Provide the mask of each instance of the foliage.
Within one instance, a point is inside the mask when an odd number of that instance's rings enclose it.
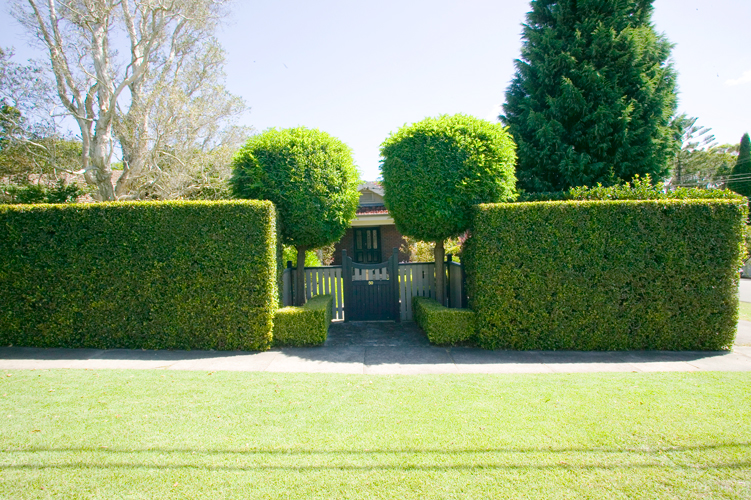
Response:
[[[0,49],[0,181],[21,187],[38,184],[51,188],[62,180],[66,180],[73,171],[79,168],[82,146],[80,141],[62,134],[55,119],[54,90],[45,70],[38,62],[30,61],[24,65],[13,62],[13,51]]]
[[[344,234],[351,221],[355,216],[359,198],[357,187],[359,183],[359,175],[353,163],[350,149],[341,141],[322,131],[301,127],[281,130],[270,129],[261,134],[251,137],[235,156],[231,181],[232,191],[237,198],[270,200],[275,203],[280,215],[282,242],[298,247],[317,248],[338,241]]]
[[[336,243],[332,243],[316,250],[316,255],[321,265],[325,266],[329,266],[333,264],[335,257],[336,247]],[[307,261],[307,255],[306,258]]]
[[[660,350],[708,350],[729,349],[735,336],[738,310],[738,273],[742,260],[747,206],[744,197],[720,200],[664,199],[660,200],[578,201],[482,205],[478,208],[471,235],[465,244],[464,259],[471,308],[477,313],[479,344],[486,348],[605,350],[655,349]]]
[[[731,180],[728,181],[728,188],[747,197],[751,196],[751,140],[746,132],[741,140],[738,157],[731,173]]]
[[[405,241],[400,251],[411,256],[409,262],[434,262],[434,257],[435,243],[422,241],[408,237],[404,237]],[[461,262],[461,252],[464,236],[457,238],[448,238],[445,243],[445,254],[451,254],[453,262]]]
[[[306,346],[321,345],[326,341],[328,329],[332,319],[333,299],[331,295],[318,295],[313,297],[301,307],[285,307],[278,310],[274,318],[273,341],[274,346]]]
[[[0,206],[0,296],[0,345],[20,345],[40,347],[79,347],[169,349],[267,349],[271,340],[272,320],[278,301],[276,214],[272,203],[261,201],[227,201],[223,202],[122,202],[107,204]]]
[[[412,305],[414,313],[414,320],[425,332],[431,343],[437,345],[454,345],[475,340],[476,331],[475,312],[468,309],[450,308],[441,305],[435,300],[417,296],[413,296]]]
[[[296,266],[297,260],[296,250],[293,246],[285,245],[283,247],[283,254],[282,263],[286,268],[287,262],[291,261],[294,268]],[[311,250],[305,251],[305,267],[317,267],[322,265],[315,251]]]
[[[223,68],[226,58],[225,53],[215,40],[211,39],[201,45],[187,65],[175,67],[175,74],[169,83],[161,82],[162,90],[152,94],[148,118],[142,126],[130,124],[143,119],[140,108],[130,108],[128,117],[119,122],[116,128],[119,143],[123,146],[124,174],[118,180],[117,189],[122,195],[142,199],[231,199],[229,182],[233,155],[251,134],[253,128],[234,125],[234,121],[248,109],[241,97],[232,95],[224,87],[225,74]],[[133,130],[148,127],[150,139],[147,150],[143,148]]]
[[[571,187],[601,183],[607,185],[630,180],[636,175],[649,174],[660,180],[668,174],[674,141],[670,120],[676,108],[676,75],[670,61],[671,45],[665,37],[657,33],[651,23],[652,0],[627,0],[616,2],[603,2],[599,0],[533,0],[523,30],[523,42],[520,59],[516,61],[516,73],[508,89],[501,119],[507,125],[518,147],[519,161],[517,167],[518,186],[528,192],[565,191]]]
[[[469,116],[459,114],[451,116],[445,115],[435,118],[428,118],[417,123],[403,127],[388,137],[381,146],[383,185],[385,193],[384,201],[399,231],[404,235],[424,241],[439,241],[460,235],[468,229],[474,204],[486,202],[508,201],[514,197],[514,144],[502,126]]]
[[[581,186],[572,188],[565,192],[529,193],[523,193],[518,197],[518,202],[581,200],[646,200],[669,199],[742,199],[740,195],[728,190],[679,187],[671,190],[652,184],[652,178],[647,174],[645,177],[635,176],[632,182],[606,187],[599,184],[594,187]]]
[[[69,185],[62,179],[53,187],[48,187],[38,184],[33,184],[21,186],[15,185],[0,185],[0,202],[8,204],[69,203],[76,202],[78,198],[86,194],[78,185],[74,184]]]
[[[77,122],[83,147],[78,170],[88,184],[96,188],[95,198],[104,201],[119,199],[188,197],[201,190],[192,188],[192,183],[201,178],[200,162],[193,161],[193,157],[212,154],[219,145],[233,146],[217,139],[226,119],[235,117],[246,109],[242,100],[228,93],[221,83],[224,56],[214,36],[220,20],[228,15],[227,0],[185,0],[178,2],[114,2],[107,0],[55,3],[36,0],[12,0],[12,14],[51,55],[47,63],[55,78],[56,102]],[[113,175],[112,160],[118,145],[123,154],[123,170]]]
[[[677,150],[674,157],[672,175],[668,183],[673,186],[699,187],[703,188],[724,187],[727,178],[735,161],[735,151],[736,146],[727,144],[720,146],[716,145],[714,135],[710,134],[711,128],[697,126],[698,119],[681,114],[673,119],[671,126],[675,132]]]

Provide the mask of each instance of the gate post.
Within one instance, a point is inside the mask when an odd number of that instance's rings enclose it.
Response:
[[[398,269],[399,269],[398,254],[398,248],[394,246],[390,263],[390,271],[389,269],[392,289],[392,316],[395,322],[401,322],[400,313],[400,308],[399,299],[400,293]]]
[[[348,322],[350,317],[351,303],[351,283],[352,275],[350,265],[351,260],[347,255],[346,249],[342,249],[342,273],[343,295],[343,306],[344,322]]]

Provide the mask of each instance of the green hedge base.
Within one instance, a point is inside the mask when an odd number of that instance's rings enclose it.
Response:
[[[332,319],[333,299],[331,295],[320,295],[312,297],[301,307],[287,307],[277,310],[274,320],[273,337],[273,345],[277,347],[286,346],[310,346],[321,345],[326,341],[328,329]]]
[[[475,313],[468,309],[457,309],[444,307],[434,300],[416,296],[412,300],[413,311],[415,321],[426,333],[431,344],[440,345],[454,345],[474,341],[476,326]]]

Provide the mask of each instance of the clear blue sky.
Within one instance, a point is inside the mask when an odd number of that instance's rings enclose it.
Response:
[[[319,128],[339,137],[352,148],[363,178],[370,181],[379,177],[379,146],[389,133],[408,123],[445,113],[464,113],[495,121],[503,102],[505,90],[513,74],[513,60],[519,56],[521,25],[530,6],[527,0],[380,0],[375,3],[349,0],[265,0],[257,1],[239,0],[233,5],[231,18],[218,35],[229,55],[226,67],[228,88],[245,99],[252,109],[241,121],[256,128],[304,126]],[[676,45],[672,58],[679,73],[680,111],[700,118],[699,125],[710,127],[720,143],[737,143],[744,132],[751,132],[751,0],[655,0],[654,24]],[[22,31],[9,16],[0,17],[0,47],[15,46],[18,60],[45,55],[27,47]]]

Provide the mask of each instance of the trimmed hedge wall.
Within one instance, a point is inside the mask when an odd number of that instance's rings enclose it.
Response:
[[[274,346],[303,346],[322,345],[326,340],[329,326],[332,319],[333,297],[329,295],[319,295],[311,298],[301,307],[285,307],[278,310],[275,315],[273,336]]]
[[[738,273],[743,253],[743,232],[747,211],[745,199],[725,200],[678,200],[553,202],[479,205],[476,211],[472,233],[463,250],[471,309],[477,312],[478,342],[484,348],[599,350],[726,350],[733,344],[738,318]]]
[[[443,306],[434,300],[414,295],[412,302],[415,322],[425,331],[430,342],[437,345],[452,345],[475,340],[475,313],[469,309],[449,308]]]
[[[276,210],[270,201],[235,201],[201,202],[172,201],[168,202],[129,202],[65,205],[0,206],[0,345],[65,347],[172,349],[267,349],[271,343],[272,319],[278,304],[278,246],[276,236]]]

